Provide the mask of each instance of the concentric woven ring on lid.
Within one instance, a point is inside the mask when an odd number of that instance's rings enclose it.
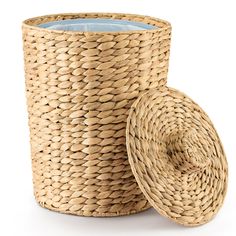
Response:
[[[213,125],[204,111],[188,97],[180,92],[169,88],[165,88],[158,90],[154,89],[150,90],[138,98],[134,103],[131,108],[127,124],[126,133],[126,142],[129,160],[133,173],[140,188],[150,203],[160,214],[169,218],[180,224],[192,226],[206,223],[213,218],[218,211],[222,204],[226,193],[227,185],[227,163],[221,142]]]

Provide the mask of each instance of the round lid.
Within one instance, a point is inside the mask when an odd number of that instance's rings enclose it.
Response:
[[[207,115],[199,106],[183,93],[166,87],[158,90],[150,90],[139,97],[133,104],[131,108],[127,123],[126,134],[126,141],[128,156],[132,171],[140,188],[150,203],[160,214],[169,218],[180,224],[192,226],[206,223],[213,218],[218,211],[222,204],[226,193],[227,185],[227,163],[221,142],[213,125]]]

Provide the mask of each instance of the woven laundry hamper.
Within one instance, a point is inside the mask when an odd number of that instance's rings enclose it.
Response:
[[[126,122],[129,110],[134,100],[143,92],[153,88],[157,89],[165,85],[168,67],[171,27],[169,23],[161,20],[145,16],[125,14],[114,14],[81,13],[77,14],[63,14],[43,16],[26,20],[23,24],[23,32],[26,84],[29,119],[34,190],[35,196],[40,205],[49,209],[65,213],[88,216],[113,216],[130,214],[144,210],[151,207],[139,188],[133,175],[128,161],[125,142],[125,134]],[[89,30],[85,31],[64,30],[48,27],[53,21],[62,21],[67,22],[73,19],[93,19],[133,22],[133,29],[128,27],[124,30],[94,31]]]

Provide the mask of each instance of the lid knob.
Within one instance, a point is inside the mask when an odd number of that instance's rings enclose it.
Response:
[[[204,152],[205,145],[203,148],[203,146],[198,138],[196,131],[180,131],[173,135],[169,136],[168,140],[167,141],[167,152],[171,160],[170,159],[171,162],[175,167],[177,169],[183,173],[191,173],[204,169],[208,166],[210,165],[210,160],[207,155],[208,151],[206,149]]]

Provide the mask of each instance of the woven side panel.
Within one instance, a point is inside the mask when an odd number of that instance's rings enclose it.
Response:
[[[90,216],[107,216],[131,214],[148,208],[149,204],[138,187],[131,171],[127,158],[125,143],[125,129],[129,108],[139,94],[149,89],[165,85],[168,67],[170,36],[170,27],[164,30],[148,31],[137,33],[109,33],[105,34],[87,33],[66,33],[41,29],[24,25],[23,30],[26,83],[31,143],[34,190],[37,201],[47,208],[66,213]],[[44,18],[38,18],[32,21],[31,25],[58,19],[58,15]],[[120,19],[130,19],[130,16],[116,15]],[[104,15],[93,14],[89,17],[104,17]],[[66,15],[66,17],[60,16],[60,20],[74,17]],[[75,16],[78,17],[87,17],[88,13]]]

